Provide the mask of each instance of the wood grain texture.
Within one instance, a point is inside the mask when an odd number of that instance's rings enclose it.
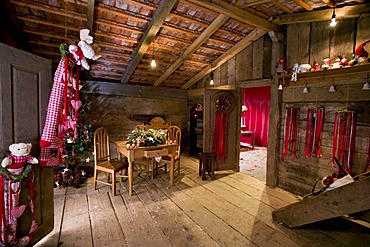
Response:
[[[58,215],[64,214],[62,225],[66,222],[76,221],[87,217],[91,220],[85,228],[91,228],[91,238],[87,237],[81,246],[102,246],[102,241],[104,246],[138,246],[248,246],[256,247],[271,246],[292,246],[315,247],[323,246],[334,247],[346,247],[351,241],[360,246],[368,241],[370,237],[357,232],[351,232],[351,227],[347,230],[339,232],[330,229],[331,224],[323,222],[313,226],[309,225],[298,229],[290,229],[272,222],[272,212],[276,209],[288,206],[301,200],[296,196],[278,188],[269,188],[255,178],[231,171],[216,172],[216,180],[202,181],[198,174],[198,160],[193,157],[182,156],[181,176],[176,176],[174,187],[168,187],[168,174],[161,173],[153,180],[145,180],[145,174],[139,170],[135,170],[134,190],[133,197],[128,197],[126,189],[126,182],[118,186],[118,196],[112,197],[109,186],[102,186],[94,192],[91,178],[79,189],[69,187],[65,189],[54,189],[64,192],[57,195],[59,199],[68,201],[73,198],[68,204],[77,203],[77,197],[87,199],[78,199],[82,204],[76,205],[83,214],[75,214],[69,211],[63,213],[63,207],[58,207]],[[54,245],[50,235],[45,238],[43,243],[37,243],[35,247],[62,245],[61,241]],[[69,232],[67,225],[55,235],[67,236],[63,231]],[[71,234],[72,239],[78,237]]]

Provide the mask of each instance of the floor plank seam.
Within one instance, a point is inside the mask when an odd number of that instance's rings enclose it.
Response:
[[[61,233],[62,233],[63,222],[65,211],[66,200],[67,196],[66,198],[68,187],[65,191],[64,195],[63,206],[62,215],[60,220],[60,224],[58,236],[57,246],[60,246]]]
[[[121,222],[119,220],[119,218],[116,211],[109,192],[107,192],[107,195],[111,206],[113,210],[114,214],[115,217],[117,222]],[[117,224],[119,225],[120,232],[121,232],[125,242],[127,245],[128,247],[129,245],[129,244],[127,240],[123,230],[121,224]],[[122,196],[120,194],[120,198],[123,200]]]
[[[91,237],[91,241],[92,247],[94,247],[93,231],[92,227],[91,212],[90,206],[88,193],[86,193],[87,203],[88,215],[89,221],[90,231]]]

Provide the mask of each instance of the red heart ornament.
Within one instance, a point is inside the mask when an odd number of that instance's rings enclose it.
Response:
[[[24,212],[26,208],[26,205],[21,205],[20,207],[16,207],[11,210],[11,215],[16,218],[20,218]]]
[[[71,100],[71,104],[74,109],[77,110],[80,108],[81,108],[82,104],[83,103],[79,100],[75,101],[77,100]]]

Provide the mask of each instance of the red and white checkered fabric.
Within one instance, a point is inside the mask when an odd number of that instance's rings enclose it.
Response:
[[[56,138],[56,133],[58,121],[58,116],[60,111],[64,90],[65,85],[62,81],[64,74],[64,60],[61,60],[59,64],[55,73],[53,86],[49,100],[47,111],[45,124],[41,138],[40,145],[42,147],[49,147]]]

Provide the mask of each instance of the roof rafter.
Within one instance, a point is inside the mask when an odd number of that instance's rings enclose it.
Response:
[[[93,30],[92,31],[93,27],[94,15],[95,4],[95,0],[88,0],[87,5],[87,21],[86,25],[87,29],[91,30],[90,31],[90,34]]]
[[[183,54],[180,58],[177,59],[161,77],[152,85],[157,86],[158,86],[162,84],[177,68],[181,66],[181,65],[187,58],[191,56],[193,52],[199,48],[206,40],[218,30],[218,28],[222,26],[229,18],[228,16],[221,14],[207,27],[207,28],[189,47]]]
[[[265,31],[275,31],[279,30],[279,26],[258,16],[252,14],[238,7],[232,5],[220,0],[212,0],[212,2],[205,0],[188,0],[186,1],[191,2],[218,12],[248,24],[252,25]]]
[[[203,70],[193,77],[186,83],[180,88],[183,89],[187,89],[192,85],[201,79],[226,62],[241,51],[250,45],[255,41],[261,37],[267,32],[265,31],[257,28],[231,48],[209,65],[204,68]]]
[[[324,10],[314,11],[302,13],[289,14],[280,16],[273,20],[275,22],[279,24],[284,24],[303,23],[308,22],[325,21],[329,21],[332,15],[333,11],[332,9],[328,9]],[[370,13],[370,4],[358,4],[360,5],[341,7],[343,8],[336,8],[336,15],[337,19],[355,18],[362,14],[366,13]]]
[[[154,39],[159,30],[163,24],[163,23],[170,12],[177,2],[179,0],[168,0],[166,1],[162,1],[155,12],[140,42],[134,51],[133,56],[123,75],[122,74],[121,83],[127,83],[134,72],[141,59],[146,52],[150,44]]]

